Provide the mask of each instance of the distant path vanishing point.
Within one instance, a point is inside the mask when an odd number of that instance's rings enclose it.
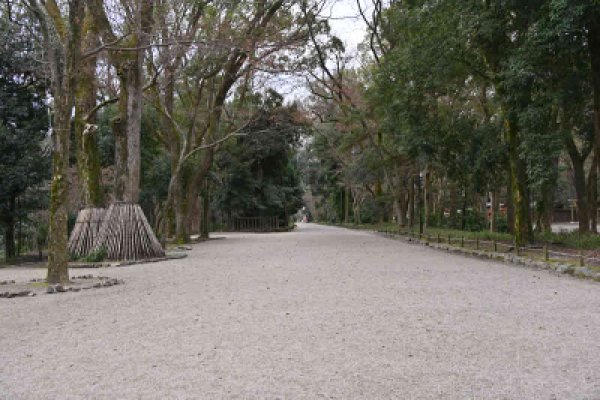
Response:
[[[194,245],[186,259],[118,268],[70,271],[73,276],[91,272],[125,280],[124,285],[99,290],[13,299],[0,299],[0,399],[430,399],[600,399],[600,284],[504,264],[459,256],[383,238],[376,234],[303,223],[292,233],[264,234],[222,234],[227,238]],[[0,280],[43,278],[43,269],[0,269]]]

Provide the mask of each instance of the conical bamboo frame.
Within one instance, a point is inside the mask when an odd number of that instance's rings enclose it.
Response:
[[[100,229],[106,210],[103,208],[86,208],[79,211],[75,225],[70,235],[68,249],[71,256],[78,258],[87,256],[91,251],[94,245]]]
[[[106,259],[119,261],[132,260],[140,260],[144,259],[164,257],[165,253],[160,243],[156,237],[144,214],[139,204],[127,202],[117,202],[110,205],[106,212],[105,216],[98,235],[94,245],[94,251],[99,251],[103,248],[106,253]]]

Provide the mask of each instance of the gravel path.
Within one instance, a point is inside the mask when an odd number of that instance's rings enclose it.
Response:
[[[600,399],[600,284],[451,254],[382,238],[375,234],[307,224],[288,234],[228,234],[226,239],[195,245],[187,259],[100,270],[101,274],[125,280],[125,285],[84,292],[0,300],[0,399],[318,399]],[[0,279],[28,279],[45,275],[40,269],[0,269]],[[75,270],[74,275],[99,271]]]

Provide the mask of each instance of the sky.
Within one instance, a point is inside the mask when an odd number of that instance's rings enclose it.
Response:
[[[366,25],[360,16],[358,8],[355,0],[332,0],[330,6],[324,10],[324,14],[330,16],[330,24],[333,33],[341,39],[346,46],[347,51],[351,54],[356,52],[357,45],[364,40],[366,32]],[[369,10],[370,8],[364,0],[360,0],[363,8]]]
[[[357,56],[357,47],[364,39],[366,32],[366,25],[361,17],[355,0],[328,0],[321,13],[321,17],[328,17],[332,32],[336,36],[343,41],[346,49],[346,54],[350,56]],[[272,87],[282,94],[288,101],[292,101],[296,100],[301,101],[309,95],[309,91],[306,87],[304,78],[289,76],[270,76],[268,86]],[[363,8],[368,12],[371,8],[369,5],[371,0],[360,0]]]

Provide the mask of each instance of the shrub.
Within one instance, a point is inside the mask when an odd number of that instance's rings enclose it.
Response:
[[[104,247],[100,247],[100,248],[92,252],[82,259],[85,262],[91,262],[91,263],[104,261],[106,257],[107,253],[105,248]]]

